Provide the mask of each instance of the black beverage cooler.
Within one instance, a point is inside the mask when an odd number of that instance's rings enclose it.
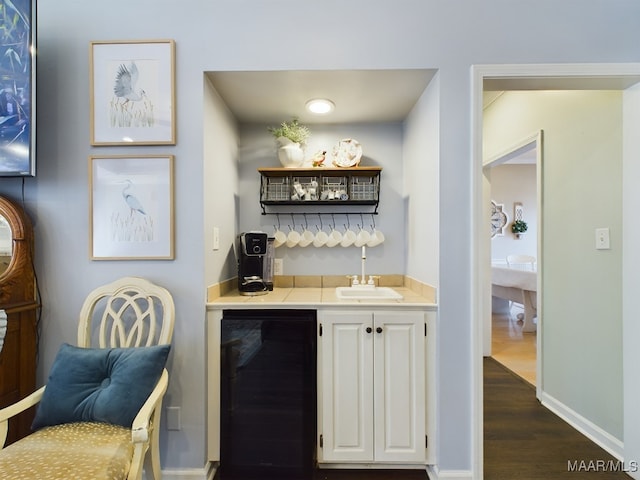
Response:
[[[242,480],[276,478],[310,478],[315,465],[316,410],[316,310],[273,310],[225,310],[223,314],[221,335],[221,478]]]

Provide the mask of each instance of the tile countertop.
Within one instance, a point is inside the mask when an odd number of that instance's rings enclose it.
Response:
[[[266,295],[250,296],[240,295],[237,290],[233,290],[207,303],[207,310],[238,307],[245,308],[285,308],[302,307],[307,308],[312,307],[320,309],[340,307],[345,308],[373,306],[377,307],[386,306],[403,309],[410,308],[417,308],[434,310],[438,307],[434,299],[418,293],[407,287],[395,287],[391,287],[402,295],[404,299],[394,300],[387,299],[363,300],[341,300],[336,297],[335,287],[325,288],[287,288],[277,287]]]

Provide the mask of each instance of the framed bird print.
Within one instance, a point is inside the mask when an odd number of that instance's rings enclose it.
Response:
[[[144,41],[94,41],[90,43],[90,124],[91,146],[119,145],[176,145],[175,110],[175,42],[171,40],[146,40]]]
[[[174,157],[170,155],[161,156],[157,155],[129,156],[120,155],[116,156],[89,156],[90,200],[90,256],[92,260],[170,260],[174,258],[173,169]]]

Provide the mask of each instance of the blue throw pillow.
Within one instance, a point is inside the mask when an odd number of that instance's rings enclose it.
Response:
[[[82,348],[63,343],[54,361],[47,385],[31,428],[36,430],[46,426],[74,422],[94,421],[115,424],[130,428],[136,415],[154,388],[162,373],[170,350],[170,345],[146,347],[120,348]]]

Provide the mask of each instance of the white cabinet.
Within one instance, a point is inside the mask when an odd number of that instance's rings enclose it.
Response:
[[[322,463],[371,463],[424,464],[428,461],[427,440],[427,390],[426,333],[427,313],[423,311],[403,311],[382,310],[378,311],[319,311],[319,321],[322,330],[319,343],[319,405],[321,445],[318,456]]]

